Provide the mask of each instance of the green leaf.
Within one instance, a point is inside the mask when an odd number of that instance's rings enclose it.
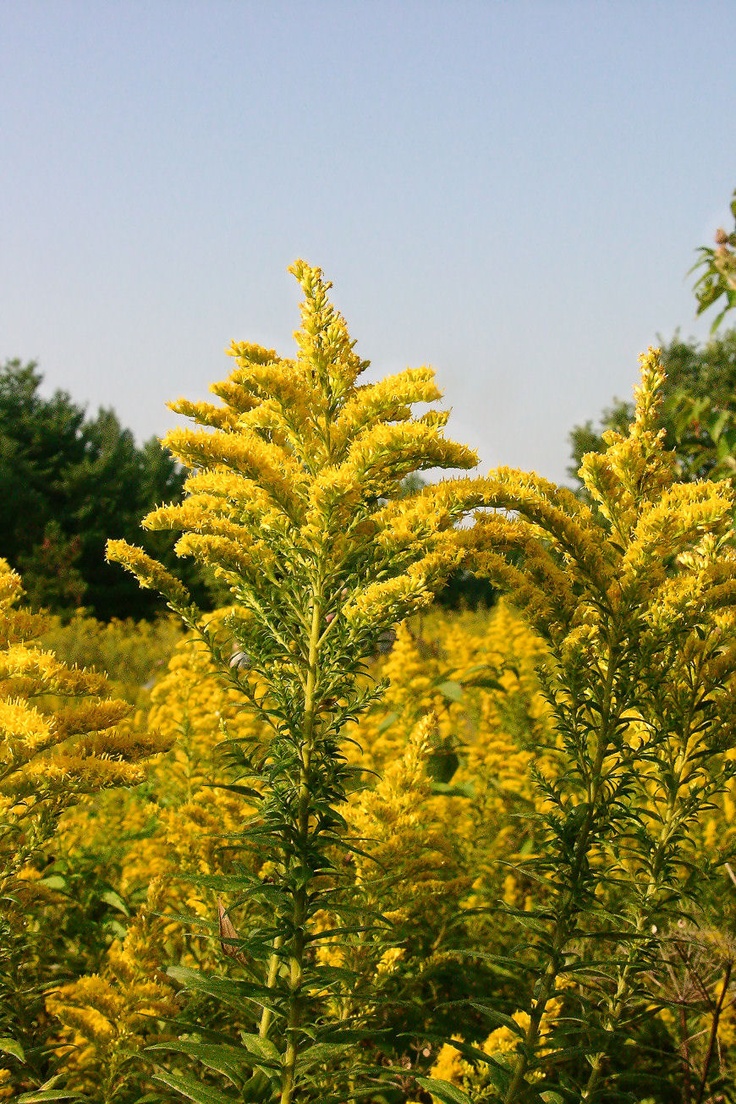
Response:
[[[212,788],[224,790],[235,793],[239,795],[258,799],[262,799],[262,794],[255,788],[234,783],[230,784],[223,784],[211,783]]]
[[[110,905],[128,917],[130,916],[130,912],[126,904],[117,892],[111,889],[101,894],[101,900]]]
[[[297,1060],[297,1069],[301,1075],[316,1065],[344,1056],[346,1044],[336,1043],[317,1043],[307,1048]]]
[[[154,1079],[163,1083],[176,1090],[197,1104],[234,1104],[237,1098],[211,1086],[205,1086],[185,1074],[174,1073],[161,1070],[154,1075]]]
[[[25,1062],[25,1053],[20,1043],[9,1037],[0,1037],[0,1053],[8,1054],[16,1058],[21,1062]]]
[[[167,974],[188,989],[204,993],[242,1010],[244,1001],[251,1000],[262,1006],[269,1005],[274,996],[273,991],[265,986],[227,978],[207,975],[195,970],[183,967],[168,967]]]
[[[56,1090],[36,1090],[21,1095],[15,1098],[17,1104],[36,1104],[36,1102],[59,1100],[80,1100],[84,1099],[79,1093]]]
[[[509,1016],[499,1012],[488,1003],[480,999],[472,999],[468,1001],[470,1006],[475,1008],[484,1013],[485,1017],[496,1027],[505,1027],[521,1038],[524,1036],[524,1031],[516,1021]]]
[[[448,680],[439,684],[437,688],[442,695],[449,701],[460,702],[463,700],[463,687],[459,682],[452,680]]]
[[[67,890],[67,881],[63,876],[56,874],[41,879],[37,884],[50,889],[63,890]]]
[[[377,734],[381,734],[394,724],[400,715],[395,712],[390,712],[384,719],[378,727]]]
[[[432,781],[431,786],[431,793],[440,795],[460,797],[467,799],[475,797],[475,788],[472,782],[468,782],[455,785],[436,781]]]
[[[274,1043],[268,1039],[264,1039],[257,1035],[244,1032],[239,1033],[245,1047],[252,1052],[268,1062],[278,1063],[280,1058],[278,1049]]]
[[[246,1075],[251,1073],[254,1068],[260,1068],[264,1065],[274,1067],[276,1063],[246,1049],[228,1045],[184,1040],[178,1040],[149,1047],[148,1050],[164,1050],[182,1053],[198,1059],[203,1065],[224,1075],[237,1087],[241,1087]]]
[[[472,1104],[471,1099],[461,1090],[449,1082],[444,1080],[422,1077],[417,1077],[416,1080],[421,1087],[436,1097],[445,1104]]]
[[[490,676],[482,676],[480,677],[472,677],[464,681],[465,685],[479,688],[495,690],[501,692],[505,692],[506,688],[499,680]]]

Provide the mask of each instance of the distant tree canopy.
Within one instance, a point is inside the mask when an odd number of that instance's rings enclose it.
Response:
[[[663,422],[666,433],[665,444],[676,453],[680,479],[687,480],[736,476],[736,329],[722,333],[701,346],[693,340],[682,341],[677,334],[662,350],[662,360],[667,376],[664,395]],[[609,429],[624,431],[633,417],[633,404],[615,398],[610,407],[604,409],[597,425],[591,420],[573,428],[570,437],[572,460],[568,472],[575,480],[584,453],[600,450],[603,445],[602,433]]]
[[[175,557],[171,536],[141,532],[139,518],[158,503],[180,498],[184,473],[154,437],[139,447],[131,431],[123,428],[113,410],[102,409],[92,418],[61,389],[48,398],[40,393],[43,377],[35,362],[23,363],[15,358],[0,365],[0,554],[22,573],[31,604],[64,613],[82,605],[100,619],[152,616],[161,606],[160,599],[138,587],[125,572],[104,560],[105,541],[113,536],[141,542],[204,597],[204,588],[197,569]]]

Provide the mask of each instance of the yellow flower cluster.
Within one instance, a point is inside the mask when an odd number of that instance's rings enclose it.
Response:
[[[146,759],[169,748],[171,740],[153,731],[137,728],[130,722],[131,707],[126,701],[107,698],[108,685],[103,675],[66,665],[37,641],[47,626],[46,620],[17,606],[22,592],[20,579],[4,561],[0,561],[0,929],[3,933],[3,969],[0,973],[0,1005],[7,1030],[21,1033],[23,1047],[39,1045],[27,1006],[30,997],[17,982],[23,971],[30,974],[38,961],[38,948],[32,943],[37,925],[28,920],[52,895],[39,870],[48,862],[43,848],[56,833],[63,813],[79,803],[88,794],[141,782],[145,777]],[[32,1087],[24,1077],[21,1064],[20,1081],[8,1073],[0,1093],[12,1096],[16,1089]]]
[[[58,1044],[66,1053],[67,1084],[78,1092],[91,1093],[104,1104],[114,1100],[120,1088],[125,1085],[129,1065],[141,1049],[155,1040],[156,1034],[166,1036],[166,1021],[177,1013],[178,1005],[172,987],[161,968],[166,921],[156,915],[162,903],[163,881],[157,877],[150,885],[146,904],[131,923],[124,939],[113,943],[109,951],[107,966],[102,975],[87,976],[58,988],[47,999],[47,1009],[65,1027]]]
[[[488,1066],[481,1060],[467,1061],[458,1048],[446,1042],[440,1049],[430,1070],[430,1076],[461,1088],[469,1095],[472,1101],[498,1100]],[[518,1011],[512,1014],[511,1018],[520,1030],[504,1025],[492,1031],[482,1043],[480,1049],[493,1060],[508,1067],[517,1051],[523,1035],[529,1024],[528,1012]],[[563,1011],[563,1001],[558,997],[549,1002],[542,1020],[540,1032],[542,1051],[549,1048],[549,1036]],[[457,1035],[452,1038],[458,1042],[463,1043],[461,1036]],[[433,1104],[440,1104],[439,1099],[433,1096]]]
[[[435,467],[468,468],[478,462],[473,451],[447,440],[442,432],[447,415],[434,413],[412,418],[412,406],[440,398],[429,368],[411,369],[375,384],[356,383],[368,363],[359,359],[343,319],[328,300],[329,285],[318,271],[299,261],[291,268],[305,292],[297,358],[289,360],[249,343],[234,344],[230,351],[238,366],[227,380],[211,388],[225,406],[179,400],[172,408],[194,419],[202,428],[172,430],[164,443],[191,471],[184,503],[155,510],[143,521],[147,528],[182,530],[178,551],[211,566],[233,591],[239,604],[272,629],[278,618],[275,601],[283,602],[296,579],[309,580],[318,561],[325,615],[359,628],[393,623],[429,602],[432,592],[458,561],[451,528],[463,509],[461,493],[431,487],[406,501],[396,497],[407,474]],[[145,586],[157,587],[191,623],[193,615],[183,588],[140,550],[112,541],[107,554],[134,572]],[[361,582],[343,594],[347,580],[356,570]],[[282,653],[298,642],[288,636],[280,641]]]
[[[169,747],[169,740],[155,733],[134,729],[125,723],[132,710],[125,701],[105,698],[105,676],[67,666],[34,642],[46,626],[43,618],[15,608],[21,589],[20,578],[0,560],[0,854],[2,858],[0,877],[8,878],[19,871],[45,836],[52,831],[61,812],[83,794],[110,787],[138,783],[145,777],[144,759]]]

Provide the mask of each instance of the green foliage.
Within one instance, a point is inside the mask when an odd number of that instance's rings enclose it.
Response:
[[[663,373],[652,351],[645,359],[634,417],[627,434],[607,433],[605,450],[585,456],[581,472],[591,506],[536,476],[502,469],[481,482],[484,505],[498,512],[479,516],[475,528],[464,535],[474,566],[508,589],[547,642],[551,658],[540,670],[543,692],[554,720],[555,736],[541,751],[534,778],[543,803],[536,817],[541,837],[539,850],[520,867],[539,885],[536,906],[516,913],[526,944],[507,965],[527,972],[529,989],[524,1020],[512,1026],[520,1039],[509,1051],[487,1044],[488,1061],[497,1074],[504,1104],[538,1099],[538,1084],[574,1099],[603,1102],[634,1084],[617,1057],[658,1005],[652,989],[666,981],[673,926],[689,917],[694,923],[712,895],[716,863],[701,851],[699,824],[731,781],[736,743],[736,655],[733,608],[736,597],[736,559],[730,545],[733,497],[728,484],[675,482],[672,456],[664,452],[657,422]],[[637,1090],[651,1092],[655,1078],[645,1069]],[[663,1055],[657,1073],[669,1072]]]
[[[161,507],[145,519],[147,529],[184,531],[176,550],[212,568],[230,592],[232,606],[222,616],[204,617],[181,584],[141,550],[116,540],[109,543],[107,553],[134,573],[143,585],[161,591],[190,628],[207,643],[218,669],[260,723],[250,737],[222,734],[223,786],[242,800],[242,828],[222,842],[234,852],[235,871],[199,877],[199,884],[233,896],[233,904],[220,917],[220,937],[236,977],[178,970],[174,976],[188,989],[211,996],[251,1017],[252,1029],[238,1040],[181,1041],[178,1045],[224,1076],[236,1090],[202,1088],[187,1076],[162,1072],[160,1080],[196,1100],[320,1101],[341,1104],[372,1076],[357,1047],[371,997],[352,968],[319,960],[322,945],[386,921],[361,909],[359,892],[344,892],[351,878],[344,862],[362,848],[349,832],[344,808],[362,773],[348,761],[343,728],[362,714],[382,691],[365,679],[366,666],[384,635],[411,613],[426,606],[459,558],[452,526],[462,512],[459,493],[440,486],[407,491],[406,477],[429,468],[474,467],[476,454],[442,436],[447,416],[436,411],[414,418],[411,407],[440,398],[429,369],[416,369],[369,386],[356,383],[367,364],[356,355],[344,321],[331,304],[321,272],[297,261],[292,270],[304,292],[297,358],[288,361],[250,343],[232,346],[237,365],[230,377],[212,388],[224,405],[179,401],[174,408],[205,428],[172,431],[166,443],[191,471],[182,505]],[[272,870],[265,880],[252,872],[252,857],[268,857]],[[323,914],[337,918],[325,931]]]
[[[730,330],[700,346],[694,340],[684,341],[677,336],[661,349],[661,360],[665,373],[661,421],[665,434],[664,445],[675,453],[676,471],[678,479],[722,478],[733,475],[736,467],[736,330]],[[609,430],[624,433],[633,416],[633,404],[615,399],[610,407],[604,410],[596,427],[591,420],[574,428],[570,435],[572,463],[567,472],[583,491],[578,475],[584,454],[605,450],[604,433]]]
[[[715,248],[703,247],[699,248],[700,259],[691,271],[701,270],[695,288],[698,305],[698,315],[704,312],[717,303],[722,307],[712,324],[711,333],[716,330],[727,313],[736,306],[736,227],[729,233],[722,229],[717,230],[715,237]],[[734,192],[730,207],[732,215],[736,221],[736,190]]]
[[[139,539],[139,517],[156,503],[179,495],[183,479],[180,468],[162,449],[155,438],[138,447],[131,432],[123,428],[112,410],[101,410],[92,419],[66,392],[57,391],[49,398],[40,393],[43,378],[35,363],[10,360],[0,367],[0,555],[23,571],[26,590],[35,608],[43,606],[65,615],[83,606],[102,619],[152,616],[157,604],[141,592],[130,579],[104,561],[104,545],[109,536]],[[146,538],[148,550],[174,564],[171,541],[153,534]],[[197,574],[189,571],[187,579],[204,601],[206,592]]]

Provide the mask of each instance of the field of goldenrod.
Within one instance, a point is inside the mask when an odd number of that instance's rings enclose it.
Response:
[[[356,382],[364,369],[320,272],[300,263],[293,267],[305,295],[295,361],[246,343],[232,347],[236,370],[213,390],[223,404],[178,402],[197,427],[171,432],[167,444],[189,471],[184,502],[154,509],[143,525],[182,532],[176,548],[213,572],[227,599],[216,611],[200,611],[182,582],[141,549],[113,540],[107,554],[162,595],[179,618],[103,624],[80,613],[65,624],[24,608],[20,577],[0,565],[0,1100],[84,1099],[107,1104],[270,1102],[281,1104],[390,1104],[700,1102],[733,1099],[736,1057],[733,825],[736,808],[736,557],[732,539],[733,494],[727,481],[680,481],[658,426],[663,376],[656,352],[645,355],[632,424],[582,460],[583,495],[510,469],[408,488],[405,479],[420,470],[472,468],[475,455],[444,437],[445,414],[412,410],[440,398],[429,369],[410,370],[373,385]],[[489,610],[441,612],[431,596],[459,565],[490,579],[503,595]]]

